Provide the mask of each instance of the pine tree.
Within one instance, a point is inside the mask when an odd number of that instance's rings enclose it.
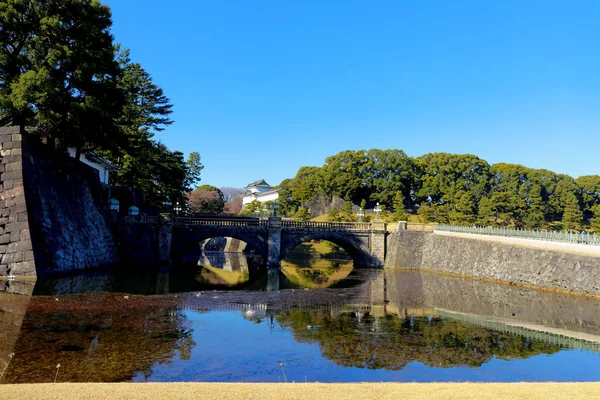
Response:
[[[305,221],[310,220],[311,216],[309,210],[303,207],[300,207],[294,216],[294,220],[295,219],[299,221]]]
[[[600,203],[598,204],[594,204],[591,208],[592,214],[593,212],[593,216],[590,220],[591,226],[594,231],[596,234],[600,234]]]
[[[63,147],[76,146],[79,155],[83,147],[110,147],[123,145],[126,139],[118,128],[117,118],[122,115],[125,99],[117,85],[121,70],[116,58],[115,47],[110,30],[112,24],[110,8],[99,1],[81,0],[16,0],[0,2],[0,125],[16,125],[33,127],[32,132],[47,139],[52,144],[58,143]]]
[[[479,203],[478,210],[478,217],[477,221],[478,225],[483,226],[487,226],[496,222],[494,216],[494,212],[492,208],[492,204],[490,198],[486,197],[482,197]],[[492,221],[493,217],[494,220]]]
[[[542,227],[544,223],[544,204],[541,193],[542,193],[541,185],[533,185],[529,191],[529,195],[527,201],[527,211],[524,218],[524,222],[526,227],[530,229],[538,229]]]
[[[328,216],[329,221],[335,222],[339,222],[340,221],[340,217],[339,210],[336,208],[338,207],[333,207],[329,213]]]
[[[345,201],[343,205],[341,210],[342,212],[340,218],[345,222],[353,222],[355,221],[355,217],[353,213],[353,205],[351,201]]]
[[[577,198],[573,193],[567,193],[565,197],[562,220],[563,224],[563,228],[567,230],[576,228],[582,221],[583,217]]]
[[[404,202],[404,200],[401,192],[399,191],[398,191],[395,196],[394,201],[394,212],[392,215],[394,220],[397,221],[407,221],[408,217],[408,215],[405,209]]]
[[[457,199],[450,214],[450,221],[452,224],[465,225],[472,225],[475,221],[474,209],[475,207],[473,195],[469,192],[461,192],[457,197]]]

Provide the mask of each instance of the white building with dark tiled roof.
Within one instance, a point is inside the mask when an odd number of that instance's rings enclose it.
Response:
[[[278,193],[281,189],[276,189],[271,186],[263,179],[251,183],[245,187],[245,191],[243,199],[243,205],[250,203],[256,199],[262,203],[269,201],[274,201],[278,199]]]

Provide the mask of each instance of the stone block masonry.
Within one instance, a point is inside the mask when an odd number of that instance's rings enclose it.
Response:
[[[398,231],[390,236],[388,245],[393,249],[386,260],[386,267],[397,268],[416,268],[449,274],[497,281],[525,286],[529,286],[560,291],[600,296],[600,257],[582,255],[512,244],[481,240],[474,238],[458,237],[411,231]]]
[[[0,217],[0,276],[47,276],[116,264],[117,260],[115,245],[111,232],[99,210],[101,189],[97,171],[67,156],[51,150],[42,144],[22,136],[18,127],[0,128],[0,182],[1,186]]]
[[[36,276],[36,268],[29,224],[29,217],[26,205],[22,163],[23,155],[22,150],[22,138],[19,127],[1,127],[0,132],[0,237],[0,276]]]

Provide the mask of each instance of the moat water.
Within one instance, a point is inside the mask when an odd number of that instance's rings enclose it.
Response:
[[[231,382],[500,381],[600,381],[600,300],[412,271],[368,270],[353,267],[351,261],[317,259],[287,260],[279,271],[267,271],[257,267],[260,261],[237,254],[207,253],[196,263],[168,270],[150,270],[127,275],[105,272],[37,282],[0,281],[0,383],[69,382],[221,381]]]

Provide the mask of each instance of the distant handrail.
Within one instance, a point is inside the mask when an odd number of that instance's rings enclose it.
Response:
[[[498,236],[519,238],[537,240],[559,242],[589,245],[600,246],[600,235],[576,233],[533,230],[508,228],[483,227],[469,226],[463,226],[445,225],[441,224],[436,227],[436,230],[441,231],[481,235]]]
[[[285,220],[280,222],[283,228],[300,229],[326,229],[349,230],[371,230],[371,223],[342,222],[333,222],[311,221],[293,221]]]
[[[197,226],[224,226],[247,227],[266,226],[269,222],[265,220],[253,219],[225,218],[210,218],[178,217],[174,219],[174,225]]]

